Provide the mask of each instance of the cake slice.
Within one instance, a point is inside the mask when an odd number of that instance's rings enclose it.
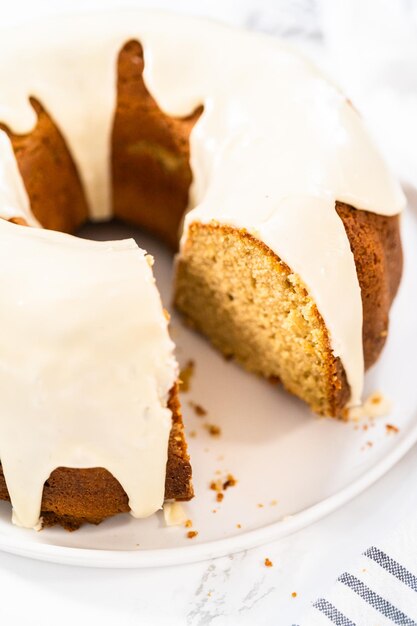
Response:
[[[0,356],[0,391],[3,418],[0,422],[0,499],[12,500],[14,522],[22,527],[35,528],[56,523],[72,530],[84,522],[98,523],[106,517],[130,510],[134,517],[146,517],[161,509],[165,500],[186,500],[192,497],[191,471],[184,434],[178,395],[178,367],[168,329],[168,316],[163,309],[152,271],[153,260],[131,240],[107,242],[90,241],[59,233],[0,220],[0,290],[3,296],[0,321],[5,329]],[[12,280],[9,270],[11,264],[14,269]]]
[[[303,281],[264,243],[243,229],[234,228],[226,224],[191,221],[177,263],[175,304],[190,325],[203,334],[228,358],[232,358],[249,370],[269,379],[280,381],[287,390],[304,400],[314,412],[325,416],[346,417],[350,390],[342,362],[334,353],[327,328]],[[361,292],[363,315],[362,339],[365,368],[369,368],[377,359],[384,345],[388,333],[389,310],[400,283],[402,268],[402,252],[398,216],[385,216],[358,210],[339,201],[334,207],[343,223],[353,254]]]

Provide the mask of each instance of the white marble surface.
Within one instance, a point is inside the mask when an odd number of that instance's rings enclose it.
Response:
[[[340,572],[346,568],[362,550],[373,542],[378,535],[417,509],[417,449],[413,449],[389,474],[370,489],[343,508],[312,526],[283,540],[243,553],[209,562],[163,569],[139,570],[101,570],[52,565],[3,554],[0,558],[0,619],[7,624],[41,623],[45,626],[94,623],[106,626],[117,624],[130,625],[165,625],[169,626],[278,625],[301,624],[303,614],[312,600],[325,593]],[[265,556],[273,562],[273,568],[264,567]],[[291,597],[295,590],[297,597]]]
[[[147,570],[95,570],[52,565],[1,554],[0,559],[0,619],[6,624],[79,624],[96,623],[104,626],[118,624],[187,626],[240,624],[279,625],[302,623],[302,616],[312,600],[325,592],[340,572],[380,534],[417,509],[417,449],[413,449],[390,473],[366,492],[338,511],[310,527],[281,541],[240,554],[210,562],[172,568]],[[312,0],[300,0],[289,3],[263,0],[198,0],[162,0],[158,2],[125,2],[119,6],[149,5],[189,11],[298,38],[300,32],[308,37],[308,47],[315,49],[320,41],[317,18]],[[3,25],[46,13],[119,5],[113,0],[73,0],[69,2],[47,0],[7,2],[0,0]],[[263,561],[268,556],[274,567],[266,568]]]

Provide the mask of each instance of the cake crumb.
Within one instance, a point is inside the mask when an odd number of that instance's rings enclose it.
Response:
[[[226,481],[223,484],[223,490],[225,490],[236,485],[237,483],[237,481],[232,474],[228,473]]]
[[[263,508],[264,506],[264,504],[260,503],[258,503],[257,506],[259,508]]]
[[[386,432],[387,434],[391,434],[395,433],[395,434],[399,432],[399,428],[396,426],[392,424],[386,424]]]
[[[184,368],[180,372],[179,376],[181,383],[180,388],[181,392],[189,392],[191,385],[191,379],[194,373],[195,369],[195,362],[192,360],[188,360]]]
[[[188,519],[187,519],[184,524],[185,527],[188,528],[192,527],[193,523],[192,525],[192,520]]]
[[[239,522],[237,525],[236,523],[236,528],[241,529],[241,525]]]
[[[275,499],[271,500],[270,505],[271,506],[276,506],[278,502],[276,501],[278,500]]]
[[[219,492],[221,492],[223,488],[223,484],[221,480],[217,480],[215,481],[211,481],[210,485],[210,489]]]
[[[236,485],[237,481],[232,474],[228,473],[225,479],[216,479],[211,481],[209,485],[210,489],[216,492],[216,498],[217,502],[222,502],[224,498],[224,493],[228,488]],[[216,474],[221,473],[218,471],[216,471]]]
[[[268,558],[265,558],[264,563],[265,566],[267,567],[271,567],[273,566],[273,562]]]
[[[217,509],[213,509],[212,512],[213,513],[217,513]]]
[[[191,539],[195,538],[198,534],[198,532],[196,531],[188,531],[187,534],[187,538]]]
[[[293,598],[297,597],[297,592],[294,591],[294,593],[293,591],[291,595]]]
[[[210,435],[211,436],[215,437],[219,437],[221,434],[221,428],[218,426],[214,424],[205,424],[204,426]]]
[[[190,431],[188,436],[192,438],[195,438],[197,434],[195,430],[191,430],[193,431]]]
[[[198,417],[203,417],[207,415],[207,411],[200,404],[190,401],[189,404],[193,409],[195,413]]]

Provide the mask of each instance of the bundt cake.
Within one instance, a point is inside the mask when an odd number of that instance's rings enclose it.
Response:
[[[178,371],[148,257],[131,242],[90,242],[71,236],[86,222],[119,218],[151,231],[174,249],[178,246],[181,221],[188,206],[177,262],[175,304],[189,322],[225,354],[261,376],[278,380],[319,414],[342,417],[349,406],[360,403],[364,369],[375,362],[386,340],[389,310],[400,281],[402,258],[398,216],[405,199],[365,132],[361,118],[336,87],[300,55],[274,39],[191,18],[139,10],[63,19],[3,33],[0,45],[0,256],[1,323],[8,333],[0,357],[0,386],[3,408],[0,424],[0,499],[11,499],[16,523],[30,527],[59,523],[71,529],[128,510],[138,517],[154,513],[165,499],[189,499],[192,495],[191,475],[178,400]]]

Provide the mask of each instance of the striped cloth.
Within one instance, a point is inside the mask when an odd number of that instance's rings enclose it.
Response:
[[[417,518],[405,522],[397,529],[365,551],[351,569],[341,574],[331,591],[315,601],[302,622],[302,626],[329,626],[333,624],[339,626],[390,626],[394,624],[402,626],[417,626]]]

